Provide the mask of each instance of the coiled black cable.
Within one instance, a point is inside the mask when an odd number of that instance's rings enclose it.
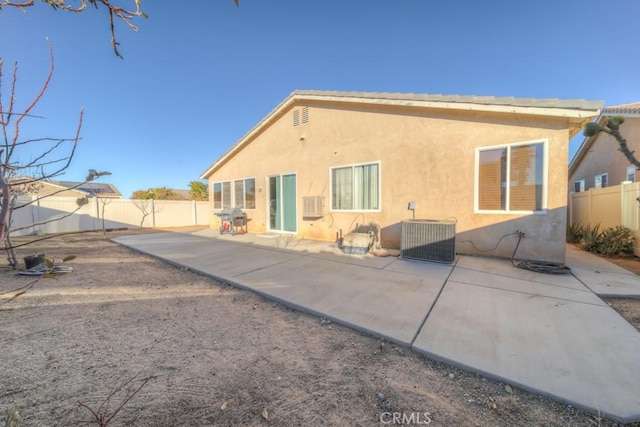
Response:
[[[512,265],[516,267],[546,274],[569,274],[571,271],[570,267],[563,263],[548,262],[544,261],[524,260],[515,260],[515,255],[518,249],[520,243],[523,237],[523,233],[518,233],[519,238],[511,258]]]

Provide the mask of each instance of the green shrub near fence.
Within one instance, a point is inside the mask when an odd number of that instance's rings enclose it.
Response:
[[[629,228],[622,226],[611,227],[601,231],[598,223],[595,227],[588,226],[583,226],[578,223],[567,227],[567,242],[572,243],[578,243],[585,250],[596,253],[609,256],[627,256],[633,254],[634,244],[634,238]]]

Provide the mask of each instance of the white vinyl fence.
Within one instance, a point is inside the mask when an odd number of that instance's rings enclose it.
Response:
[[[105,229],[111,229],[145,227],[177,227],[209,224],[209,202],[192,201],[152,200],[140,200],[99,198],[89,198],[89,203],[83,206],[75,212],[70,213],[77,209],[76,198],[72,197],[47,197],[39,200],[34,196],[20,196],[16,205],[20,206],[31,201],[34,203],[15,210],[11,227],[13,235],[48,234],[67,232],[98,230],[103,230],[103,218]]]

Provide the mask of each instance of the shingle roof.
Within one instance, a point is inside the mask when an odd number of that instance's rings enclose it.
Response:
[[[611,106],[603,108],[602,113],[603,115],[618,114],[640,114],[640,102],[633,103],[623,104],[615,106]]]
[[[369,92],[342,91],[301,90],[295,90],[292,95],[304,96],[341,97],[368,99],[393,100],[457,103],[509,106],[546,108],[576,109],[583,110],[598,110],[604,105],[604,101],[589,101],[582,99],[561,100],[556,98],[541,99],[531,98],[501,97],[466,95],[419,94],[409,93]]]

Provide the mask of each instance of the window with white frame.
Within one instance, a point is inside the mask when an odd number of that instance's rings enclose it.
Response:
[[[600,174],[595,176],[595,188],[604,188],[608,186],[608,173],[603,173],[605,174]]]
[[[380,163],[373,163],[371,164],[362,164],[331,168],[331,210],[359,211],[380,210]]]
[[[543,211],[546,207],[545,197],[546,189],[546,180],[545,141],[518,143],[477,149],[476,176],[476,200],[478,211],[500,211],[504,212],[521,211]]]
[[[635,178],[636,170],[635,166],[628,166],[626,170],[626,181],[635,182]]]
[[[217,182],[213,184],[213,209],[221,209],[226,208],[231,206],[231,181],[225,181],[223,182]]]
[[[234,180],[234,206],[238,207],[242,209],[255,209],[255,178],[245,178],[247,179]]]
[[[585,180],[583,179],[579,180],[574,182],[574,192],[576,192],[576,193],[585,191]]]
[[[213,209],[222,209],[230,207],[238,207],[242,209],[255,209],[256,205],[255,198],[255,178],[248,178],[231,181],[215,182],[213,185]]]

